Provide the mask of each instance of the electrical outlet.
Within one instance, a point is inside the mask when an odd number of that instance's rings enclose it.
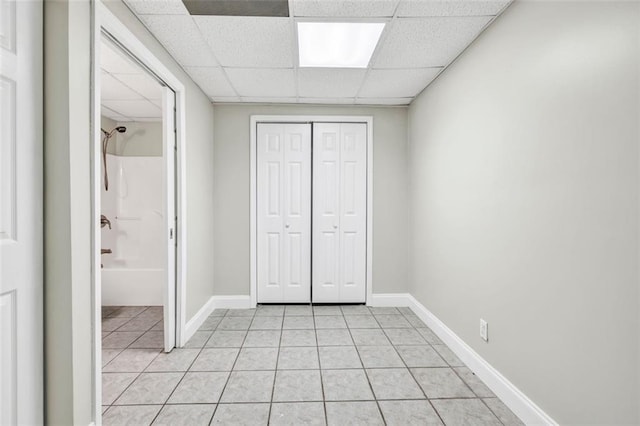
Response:
[[[486,321],[482,319],[480,319],[480,337],[484,340],[488,342],[488,325]]]

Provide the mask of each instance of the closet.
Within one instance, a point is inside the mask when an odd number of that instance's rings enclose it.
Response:
[[[258,123],[256,138],[256,219],[257,303],[364,303],[366,298],[367,162],[367,123],[324,123]]]

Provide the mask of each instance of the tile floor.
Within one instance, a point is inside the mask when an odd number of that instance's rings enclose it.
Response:
[[[108,425],[274,425],[521,425],[521,421],[407,308],[371,308],[359,305],[329,306],[290,305],[285,306],[265,305],[253,310],[215,310],[184,348],[162,354],[162,309],[158,307],[123,308],[105,307],[103,311],[103,424]]]

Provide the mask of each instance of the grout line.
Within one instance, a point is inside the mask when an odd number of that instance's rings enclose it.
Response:
[[[367,370],[362,360],[362,358],[353,338],[351,331],[351,329],[347,327],[348,332],[354,345],[354,349],[356,352],[362,366],[362,369],[365,376],[376,405],[379,413],[382,419],[384,424],[387,425],[387,422],[385,418],[381,408],[376,394],[371,383],[370,379],[366,370]],[[346,324],[346,321],[343,314],[343,319]],[[374,318],[375,320],[375,315]]]
[[[267,424],[270,424],[271,420],[271,414],[276,383],[278,372],[278,367],[280,352],[282,336],[282,328],[284,325],[284,309],[280,325],[281,326],[280,331],[280,337],[276,357],[276,362],[271,393],[269,408],[267,418]]]

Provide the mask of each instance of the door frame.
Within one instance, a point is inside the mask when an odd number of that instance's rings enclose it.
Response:
[[[311,124],[316,123],[365,123],[367,128],[367,206],[366,247],[366,298],[365,302],[368,306],[372,300],[373,278],[372,260],[373,244],[372,238],[373,234],[373,116],[332,115],[251,115],[250,120],[250,307],[255,308],[257,304],[257,127],[258,123],[291,123],[296,124],[307,123]]]
[[[100,425],[102,415],[101,304],[100,229],[99,223],[101,196],[101,179],[100,172],[101,140],[100,119],[101,115],[100,94],[100,52],[103,33],[106,33],[143,66],[161,79],[175,94],[175,115],[176,137],[175,168],[175,204],[177,220],[175,233],[176,243],[175,314],[176,347],[182,347],[187,342],[184,331],[186,327],[186,283],[187,269],[186,254],[187,240],[186,217],[187,212],[186,197],[186,91],[182,82],[99,0],[93,0],[92,5],[91,74],[91,125],[93,137],[91,148],[92,258],[93,258],[91,287],[93,299],[93,369],[94,375],[93,386],[93,416],[95,425]]]

